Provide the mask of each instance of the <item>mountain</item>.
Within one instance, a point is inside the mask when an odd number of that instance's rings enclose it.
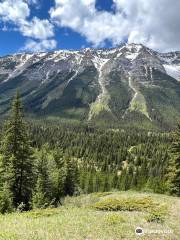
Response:
[[[79,51],[58,51],[47,53],[23,54],[17,54],[0,58],[0,115],[8,113],[10,101],[18,88],[22,96],[26,111],[32,116],[44,117],[49,116],[54,116],[66,119],[70,119],[111,123],[128,123],[137,124],[141,123],[150,126],[155,126],[172,127],[180,116],[180,52],[164,53],[159,53],[139,44],[127,44],[117,48],[96,50],[94,49],[86,49]]]

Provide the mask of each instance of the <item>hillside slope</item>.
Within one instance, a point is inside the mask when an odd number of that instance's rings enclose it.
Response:
[[[115,192],[113,193],[94,193],[90,195],[84,195],[77,197],[67,197],[61,207],[59,208],[39,210],[22,213],[17,213],[0,216],[0,222],[1,226],[0,233],[0,239],[23,240],[60,240],[58,239],[67,240],[82,240],[87,239],[98,240],[108,240],[112,239],[117,240],[123,239],[128,240],[132,239],[155,240],[178,240],[180,236],[179,226],[180,222],[180,218],[179,214],[180,210],[180,199],[163,195],[146,193],[128,192]],[[122,204],[122,199],[127,203],[123,205],[125,209],[122,211],[97,210],[97,206],[105,206],[105,203],[115,207],[114,199]],[[140,236],[136,235],[135,230],[137,227],[141,227],[144,233]],[[133,206],[139,207],[133,210]]]
[[[79,51],[60,51],[48,53],[24,54],[18,54],[0,58],[0,114],[6,114],[9,108],[9,104],[16,90],[19,89],[22,95],[26,110],[31,116],[57,116],[62,118],[89,121],[122,122],[144,122],[150,125],[164,126],[171,127],[177,120],[180,116],[180,52],[168,53],[161,54],[153,51],[142,45],[132,44],[127,44],[118,48],[97,50],[91,49],[86,49]]]

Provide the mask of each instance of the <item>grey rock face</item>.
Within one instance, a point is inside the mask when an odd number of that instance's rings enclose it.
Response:
[[[91,49],[85,49],[81,51],[58,51],[47,53],[24,54],[24,53],[0,58],[0,110],[1,114],[7,112],[9,104],[16,90],[19,89],[22,95],[27,111],[37,114],[54,114],[59,116],[63,116],[91,120],[103,114],[106,119],[106,114],[114,119],[118,117],[115,111],[120,113],[118,116],[123,119],[134,111],[142,115],[150,121],[154,121],[152,113],[158,112],[157,107],[150,103],[150,93],[152,96],[152,100],[156,98],[157,91],[161,88],[160,99],[163,91],[169,90],[176,100],[180,100],[179,92],[180,78],[180,52],[168,53],[158,53],[139,44],[128,44],[112,49],[103,49],[99,50]],[[123,91],[127,91],[128,98],[124,102]],[[177,106],[174,112],[179,113],[180,109]],[[114,104],[118,101],[124,104]],[[168,103],[164,102],[165,106]]]

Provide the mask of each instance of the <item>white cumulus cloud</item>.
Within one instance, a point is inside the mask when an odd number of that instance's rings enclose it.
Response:
[[[27,21],[20,25],[20,30],[24,36],[32,37],[38,39],[46,39],[54,36],[54,28],[52,24],[47,20],[41,20],[36,17],[35,17],[31,20],[33,21]]]
[[[29,8],[27,3],[21,0],[6,0],[0,3],[0,17],[1,17],[3,21],[10,21],[16,24],[20,24],[22,22],[29,16],[30,12]]]
[[[92,42],[95,46],[99,46],[106,40],[110,40],[114,45],[123,42],[125,38],[130,42],[142,43],[154,49],[163,51],[176,50],[180,50],[180,13],[179,15],[180,7],[180,0],[174,0],[173,1],[165,0],[113,0],[115,12],[114,13],[103,11],[98,11],[95,7],[96,0],[71,0],[55,0],[55,6],[50,11],[51,18],[57,26],[64,27],[68,27],[86,37],[87,41]]]
[[[48,47],[46,49],[52,49],[52,46],[56,46],[56,44],[55,40],[49,38],[55,37],[54,36],[54,26],[50,22],[48,19],[40,19],[36,17],[29,19],[30,15],[30,6],[39,3],[39,0],[5,0],[0,3],[0,21],[14,25],[14,29],[15,31],[19,31],[22,35],[28,37],[33,38],[36,40],[40,40],[37,42],[37,47],[33,48],[42,50],[41,49],[45,50],[45,46],[46,47]],[[32,45],[33,46],[32,42],[36,42],[31,39],[28,46]]]
[[[51,39],[47,39],[39,41],[36,41],[31,39],[27,41],[25,45],[21,50],[25,51],[34,52],[42,52],[48,49],[48,50],[52,50],[52,49],[56,48],[57,42],[55,40]]]
[[[141,43],[156,50],[163,51],[180,50],[180,13],[180,0],[173,0],[173,2],[168,0],[113,0],[113,12],[102,11],[96,10],[96,0],[54,0],[54,5],[50,10],[50,19],[40,19],[34,16],[31,16],[31,7],[34,6],[38,7],[40,4],[44,4],[42,0],[0,0],[0,21],[5,23],[5,27],[10,23],[12,24],[11,29],[14,27],[14,31],[19,31],[22,35],[28,37],[32,40],[38,42],[38,46],[43,40],[51,41],[55,34],[54,31],[55,27],[67,27],[79,33],[86,38],[86,40],[96,46],[103,46],[106,40],[110,40],[114,46],[125,41],[139,43]],[[40,45],[49,45],[43,43]]]

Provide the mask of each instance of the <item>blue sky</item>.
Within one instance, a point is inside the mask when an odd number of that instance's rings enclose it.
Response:
[[[28,38],[23,36],[20,31],[13,30],[14,25],[6,22],[1,21],[0,24],[0,56],[15,53],[19,51],[21,51],[22,46],[24,46]],[[85,37],[83,37],[80,33],[76,32],[71,29],[66,27],[61,27],[63,28],[55,28],[55,38],[57,42],[57,46],[53,49],[80,49],[86,47],[91,47],[94,45],[93,44],[87,41]],[[31,5],[31,14],[30,18],[34,17],[35,16],[41,19],[48,19],[49,17],[49,13],[48,13],[50,8],[53,7],[53,1],[46,0],[42,0],[40,1],[39,2],[39,7]],[[112,6],[113,2],[110,0],[99,0],[97,1],[96,2],[96,9],[98,9],[98,11],[112,11]],[[110,47],[111,45],[112,44],[107,41],[105,41],[105,45],[103,46]],[[8,30],[3,31],[5,30],[2,29],[6,27],[10,29]]]
[[[86,47],[93,47],[97,48],[104,47],[113,47],[125,42],[130,42],[141,43],[156,50],[163,51],[167,51],[180,50],[180,17],[179,13],[180,9],[180,0],[174,0],[172,5],[169,0],[85,0],[0,0],[0,56],[24,51],[30,52],[37,51],[49,51],[61,49],[80,49]]]

